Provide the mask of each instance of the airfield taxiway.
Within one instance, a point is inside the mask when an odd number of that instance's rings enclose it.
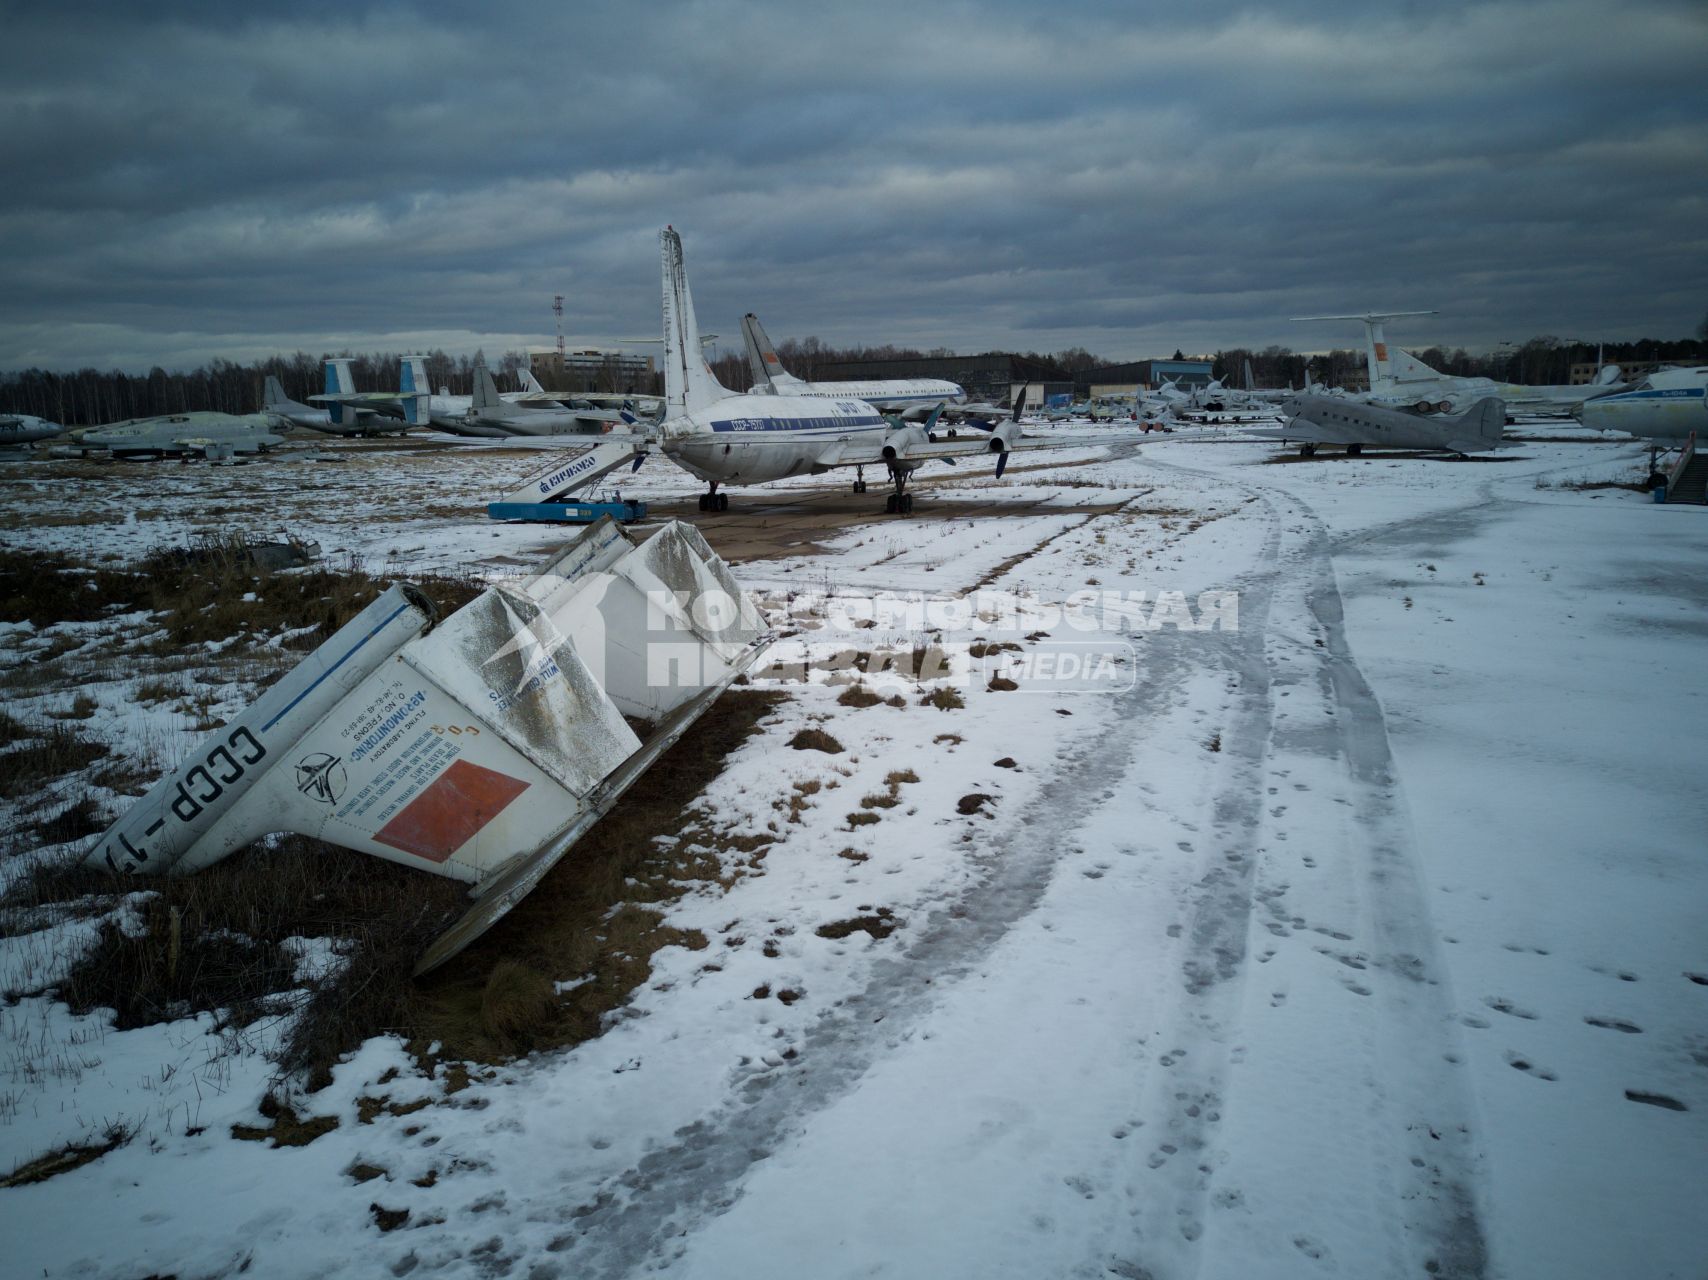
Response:
[[[817,478],[733,493],[728,514],[692,511],[693,482],[655,460],[621,488],[696,524],[779,609],[792,594],[949,602],[976,590],[988,610],[929,627],[952,656],[965,706],[937,710],[902,680],[902,705],[849,706],[821,669],[739,750],[697,803],[719,830],[776,834],[761,868],[695,890],[666,911],[710,947],[659,951],[650,980],[597,1040],[520,1062],[451,1096],[386,1037],[373,1040],[304,1105],[342,1123],[312,1145],[281,1153],[223,1136],[253,1118],[270,1069],[260,1053],[220,1054],[207,1018],[120,1033],[35,995],[7,1010],[13,1103],[0,1114],[8,1154],[47,1150],[112,1115],[135,1116],[149,1136],[49,1182],[0,1194],[0,1223],[20,1272],[346,1274],[352,1259],[410,1274],[1547,1276],[1688,1275],[1708,1251],[1708,1037],[1708,866],[1702,859],[1708,518],[1615,486],[1642,477],[1647,454],[1634,444],[1536,441],[1492,464],[1371,456],[1275,467],[1266,446],[1150,438],[1009,470],[936,472],[910,519]],[[7,464],[7,542],[121,557],[197,528],[286,528],[386,568],[510,573],[535,560],[550,530],[486,524],[480,507],[529,457],[406,447],[354,449],[348,462],[270,461],[230,470]],[[1004,689],[970,655],[999,639],[1020,659],[1072,642],[1120,653],[1131,680],[1076,692],[1021,662]],[[924,628],[843,626],[831,611],[779,643],[781,660],[920,642]],[[1140,626],[1161,595],[1238,591],[1237,627]],[[31,1074],[22,1056],[98,1042],[100,1066]],[[1145,606],[1076,628],[1060,612],[1070,595],[1135,601]],[[427,1108],[358,1124],[356,1098],[379,1089]],[[369,1204],[408,1211],[408,1230],[379,1234]],[[787,745],[810,726],[843,744],[833,755]],[[26,661],[42,640],[11,629],[6,662]],[[31,939],[0,939],[0,965],[20,963]],[[894,929],[836,929],[882,910]],[[123,679],[98,697],[123,708]],[[357,1162],[386,1180],[354,1184]]]

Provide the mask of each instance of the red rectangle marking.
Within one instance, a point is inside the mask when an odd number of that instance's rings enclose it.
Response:
[[[373,837],[379,842],[441,864],[485,826],[526,789],[530,784],[461,759],[455,761]]]

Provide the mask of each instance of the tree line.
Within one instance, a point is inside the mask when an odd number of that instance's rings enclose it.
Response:
[[[87,367],[70,373],[33,369],[0,375],[0,413],[27,413],[71,426],[100,424],[131,418],[209,410],[242,415],[259,410],[266,376],[277,376],[287,396],[300,402],[324,390],[323,358],[302,351],[249,364],[216,359],[192,371],[169,372],[157,366],[144,375]],[[1708,359],[1708,331],[1698,338],[1607,343],[1542,336],[1476,356],[1461,348],[1430,347],[1410,353],[1442,373],[1532,385],[1568,383],[1572,364],[1595,361],[1599,349],[1611,363],[1662,361],[1699,362]],[[1366,379],[1366,360],[1363,348],[1345,348],[1309,355],[1274,345],[1261,349],[1230,348],[1192,358],[1212,360],[1215,374],[1231,385],[1242,385],[1247,359],[1258,387],[1303,387],[1307,365],[1315,382],[1326,385],[1358,385]],[[811,337],[780,342],[776,352],[791,374],[812,381],[822,367],[854,361],[952,357],[957,353],[941,347],[926,350],[892,345],[835,347]],[[1123,363],[1077,347],[1053,353],[1014,353],[1052,380],[1069,381],[1088,370]],[[484,354],[452,356],[437,348],[425,356],[431,389],[464,395],[472,393],[473,370]],[[394,390],[399,384],[399,353],[347,353],[358,390]],[[719,381],[734,392],[750,390],[753,379],[743,352],[715,350],[708,360]],[[502,384],[512,384],[529,362],[525,352],[511,351],[488,363]],[[654,372],[649,385],[632,387],[640,394],[662,395],[662,375]]]

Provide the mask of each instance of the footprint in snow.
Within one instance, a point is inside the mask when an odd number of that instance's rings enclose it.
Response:
[[[1483,1002],[1487,1007],[1507,1015],[1527,1020],[1536,1020],[1539,1016],[1533,1012],[1516,1005],[1502,997],[1485,997]]]
[[[1557,1075],[1550,1070],[1536,1065],[1526,1058],[1512,1051],[1508,1051],[1504,1056],[1509,1065],[1515,1069],[1525,1073],[1547,1081],[1557,1081]]]
[[[1590,1015],[1586,1015],[1583,1022],[1594,1027],[1616,1030],[1628,1034],[1641,1034],[1641,1028],[1633,1023],[1619,1018],[1601,1017]]]

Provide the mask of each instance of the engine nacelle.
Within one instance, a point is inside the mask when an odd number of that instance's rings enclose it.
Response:
[[[916,452],[927,443],[926,433],[916,424],[901,424],[893,427],[885,436],[881,451],[883,458],[887,461],[895,461],[906,456],[911,452]]]

